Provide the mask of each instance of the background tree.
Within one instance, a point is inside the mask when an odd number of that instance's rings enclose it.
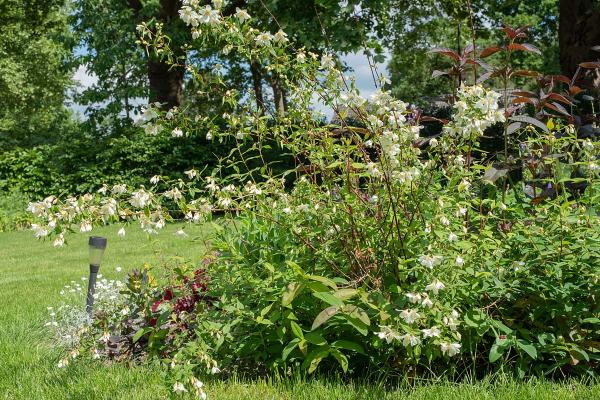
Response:
[[[579,63],[598,60],[599,53],[591,48],[600,45],[600,5],[598,1],[594,0],[560,0],[560,14],[559,32],[560,54],[560,67],[563,74],[570,77],[574,75],[577,70]],[[597,70],[592,71],[586,71],[590,82],[595,88],[599,87],[600,83]]]
[[[53,141],[69,120],[69,113],[64,105],[67,89],[71,82],[72,67],[71,60],[71,52],[74,43],[69,33],[67,21],[67,12],[64,0],[5,0],[0,3],[0,150],[19,146],[30,146]]]

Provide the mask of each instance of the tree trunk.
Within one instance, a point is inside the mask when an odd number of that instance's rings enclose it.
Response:
[[[257,106],[260,113],[264,114],[265,110],[265,105],[262,84],[263,86],[262,75],[260,70],[260,66],[257,61],[252,61],[250,67],[253,84]]]
[[[150,90],[149,100],[151,103],[158,102],[162,104],[162,108],[166,109],[170,109],[181,104],[183,93],[183,86],[185,71],[184,65],[171,65],[165,60],[160,60],[151,54],[147,61]],[[160,9],[157,20],[164,24],[166,33],[173,38],[177,36],[172,34],[177,30],[186,29],[180,20],[178,12],[182,5],[182,0],[160,0]],[[174,57],[179,64],[186,63],[181,57],[186,55],[181,50],[178,43],[174,40],[171,44],[171,48],[174,52]],[[139,0],[128,0],[129,5],[133,10],[137,18],[140,19],[140,13],[143,7],[143,3]]]
[[[163,109],[167,110],[180,105],[183,93],[183,84],[185,68],[181,66],[172,66],[165,62],[158,60],[153,60],[151,57],[148,61],[148,75],[150,86],[150,103],[156,102],[161,103]]]
[[[596,0],[560,0],[559,5],[559,37],[560,65],[562,74],[571,77],[577,72],[579,63],[587,61],[594,61],[598,60],[600,53],[590,49],[594,46],[600,45],[600,3]],[[594,70],[584,70],[584,77],[588,84],[597,89],[599,88],[598,72]]]
[[[287,106],[284,89],[281,87],[280,82],[278,78],[274,76],[270,77],[270,83],[273,93],[274,103],[276,114],[280,117],[284,116]]]

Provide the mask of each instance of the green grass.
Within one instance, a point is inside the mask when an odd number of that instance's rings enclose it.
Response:
[[[164,384],[160,368],[149,365],[104,364],[80,359],[64,369],[57,369],[56,364],[63,355],[44,332],[44,324],[47,314],[47,307],[59,303],[59,290],[68,282],[87,275],[87,235],[69,236],[70,244],[62,249],[54,249],[51,244],[35,241],[30,232],[0,233],[0,399],[172,399],[172,394]],[[371,386],[317,380],[308,382],[289,380],[282,383],[261,381],[245,382],[231,380],[207,382],[206,388],[210,399],[266,399],[270,400],[313,399],[375,400],[386,399],[442,400],[449,399],[526,399],[539,400],[580,399],[585,400],[600,399],[600,385],[587,385],[579,382],[557,383],[538,381],[519,383],[512,381],[490,383],[460,384],[442,383],[423,385],[414,388],[381,391]],[[204,245],[199,241],[191,241],[192,237],[207,237],[201,228],[186,228],[191,238],[174,237],[175,226],[169,226],[158,240],[150,241],[137,229],[130,229],[125,238],[117,238],[115,227],[99,229],[92,233],[108,237],[109,241],[101,272],[108,277],[119,277],[125,270],[141,266],[145,261],[155,265],[169,256],[179,255],[197,261],[202,257]],[[124,271],[119,274],[115,270],[120,265]]]

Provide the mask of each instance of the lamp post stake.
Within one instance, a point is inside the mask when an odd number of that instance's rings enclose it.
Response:
[[[89,246],[90,256],[89,273],[90,271],[89,279],[86,303],[86,311],[91,320],[93,313],[94,296],[96,280],[102,258],[107,242],[107,238],[93,236],[89,238]]]

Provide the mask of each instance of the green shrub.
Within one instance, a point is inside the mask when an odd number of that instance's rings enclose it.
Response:
[[[146,355],[167,362],[176,392],[199,389],[197,377],[216,372],[331,371],[334,367],[356,375],[375,370],[381,377],[440,375],[458,378],[469,372],[479,375],[496,370],[514,371],[517,376],[582,374],[595,375],[600,357],[599,281],[600,241],[598,143],[578,138],[575,127],[543,113],[561,108],[543,98],[536,103],[537,119],[499,106],[502,95],[475,82],[456,88],[453,119],[444,125],[441,137],[427,140],[428,150],[423,152],[419,112],[379,89],[368,103],[344,77],[332,55],[311,55],[287,46],[284,32],[258,34],[239,16],[223,17],[215,10],[204,8],[211,25],[197,33],[199,40],[226,46],[251,61],[259,58],[284,83],[294,105],[272,119],[255,110],[250,94],[229,93],[222,100],[232,108],[221,125],[208,118],[175,117],[184,131],[193,125],[234,146],[211,176],[189,169],[182,179],[153,178],[149,186],[105,185],[98,192],[65,199],[50,197],[30,207],[41,222],[34,227],[37,237],[53,236],[55,246],[63,246],[71,230],[89,231],[97,224],[137,221],[150,235],[158,232],[176,214],[192,222],[208,221],[215,213],[223,215],[204,272],[193,266],[177,266],[161,286],[147,271],[131,273],[124,294],[130,307],[119,323],[107,323],[99,310],[83,344],[97,346],[99,334],[125,339],[116,357]],[[351,109],[362,127],[340,126],[324,126],[310,108],[317,96],[341,115]],[[142,122],[147,132],[169,131],[173,120],[151,107]],[[481,59],[466,60],[472,52],[436,49],[458,62],[450,72],[461,81],[467,65],[481,65]],[[503,151],[486,154],[481,147],[485,130],[502,126]],[[159,30],[139,27],[144,43],[162,53],[169,42]],[[263,155],[274,144],[296,164],[283,172]],[[522,30],[504,29],[512,46],[499,47],[491,52],[532,50],[521,42]],[[495,72],[507,86],[510,67],[499,65]],[[194,24],[192,4],[182,11],[183,22]],[[504,104],[524,102],[504,91]],[[115,357],[112,345],[100,350],[102,356]],[[571,102],[556,92],[552,98]],[[550,83],[546,90],[560,89]]]

